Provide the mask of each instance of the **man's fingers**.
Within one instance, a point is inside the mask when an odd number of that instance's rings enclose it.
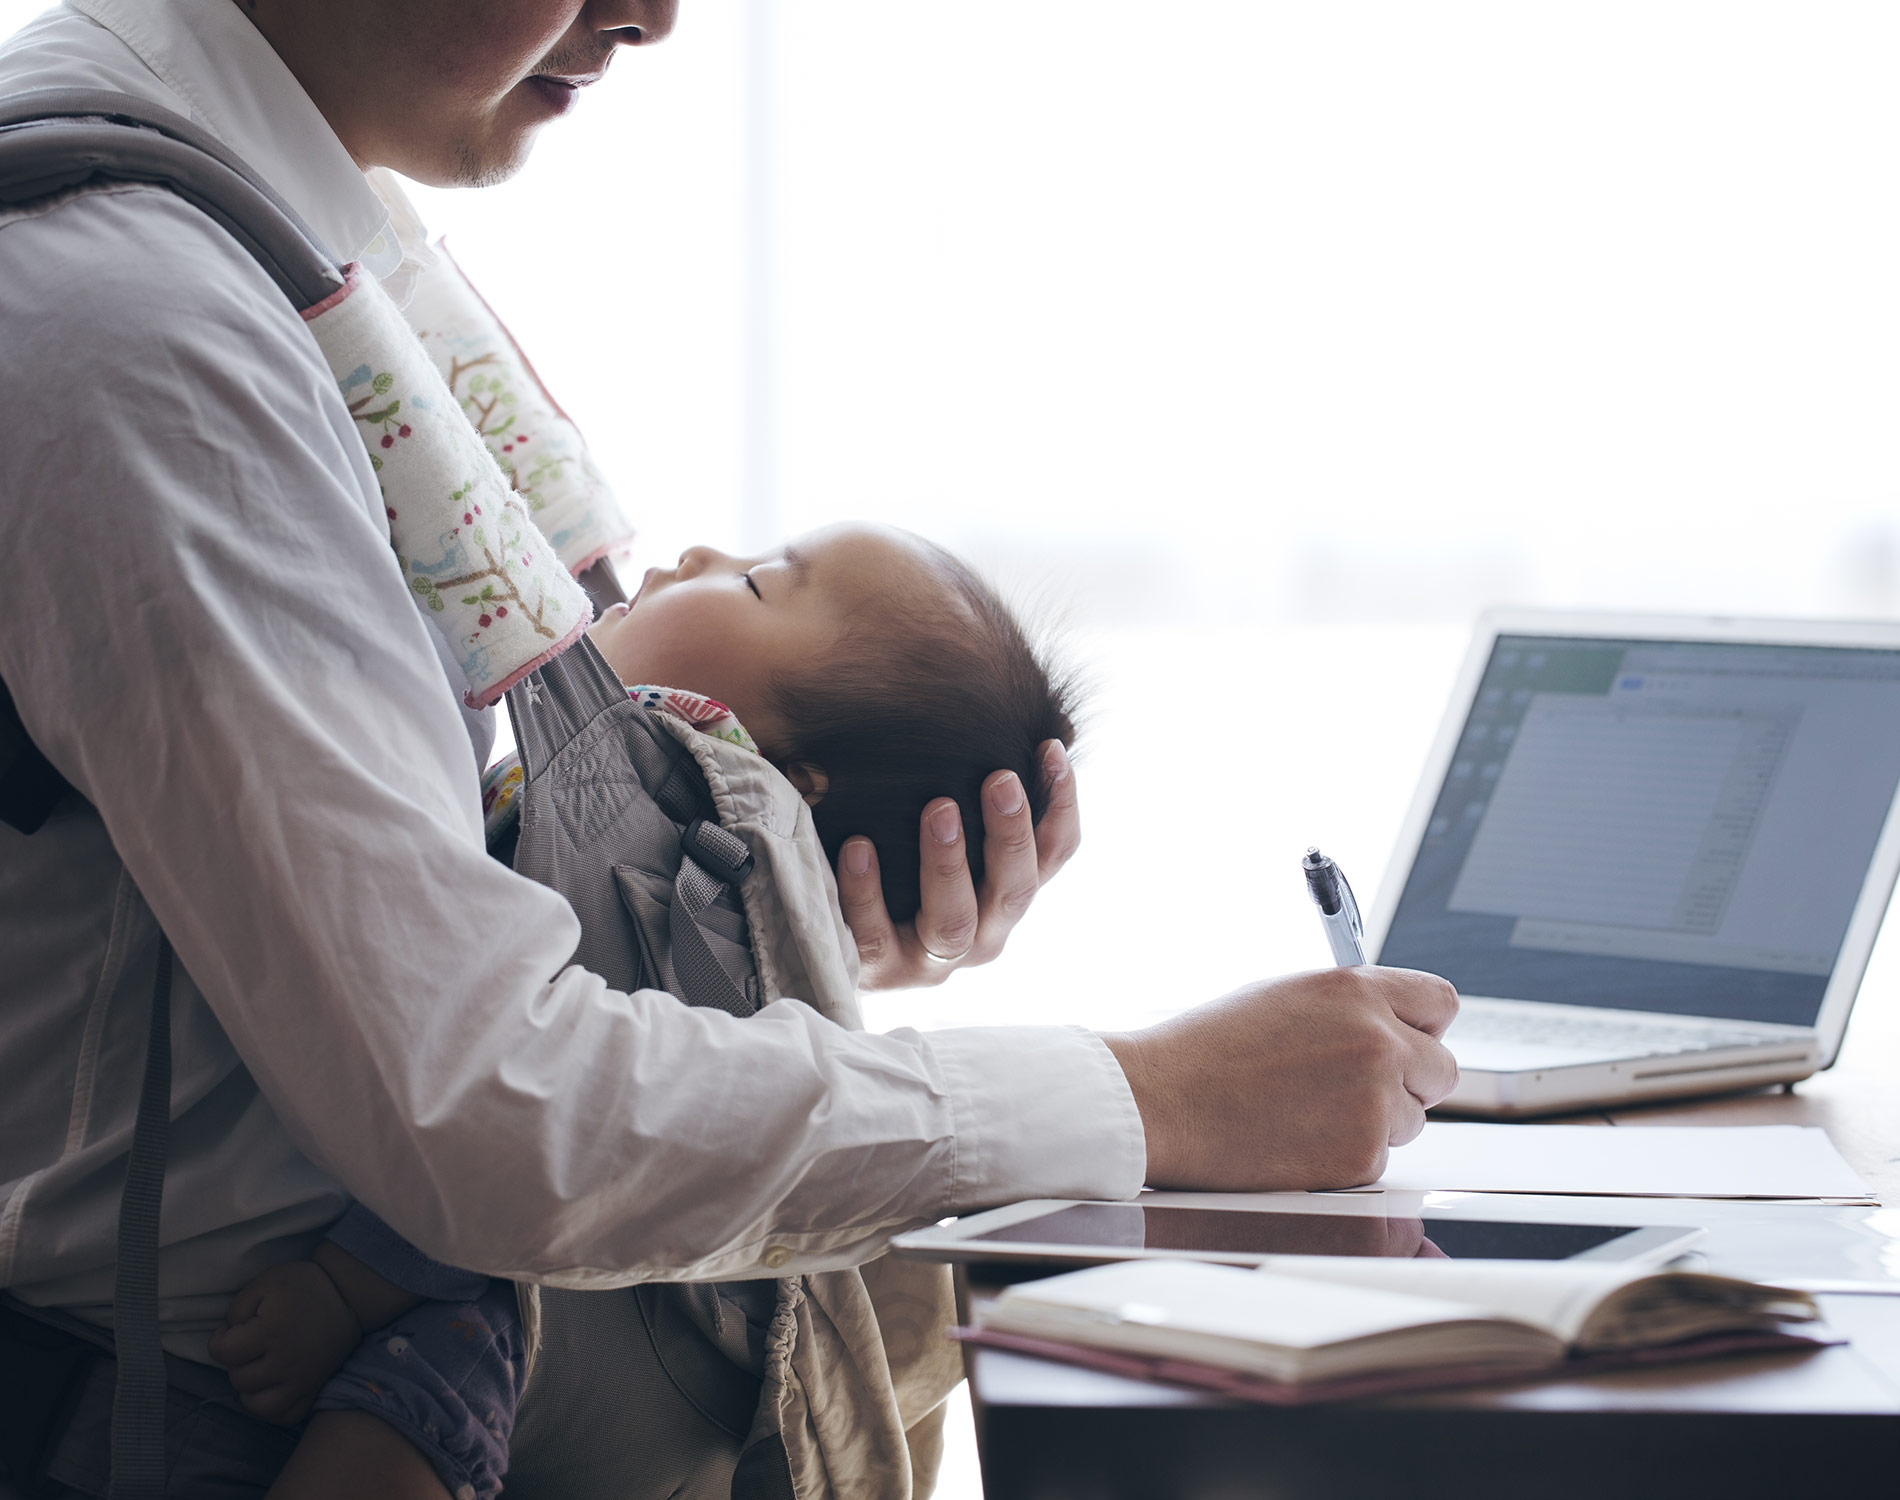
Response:
[[[1401,1146],[1417,1138],[1422,1131],[1426,1122],[1426,1109],[1419,1099],[1408,1094],[1394,1105],[1387,1142],[1391,1146]]]
[[[1059,740],[1049,740],[1041,748],[1043,783],[1049,798],[1043,817],[1036,826],[1034,836],[1038,857],[1039,880],[1046,881],[1067,862],[1079,846],[1081,833],[1076,781],[1065,749]]]
[[[861,963],[868,969],[890,961],[897,951],[898,937],[883,898],[877,854],[869,839],[855,836],[841,847],[837,875],[842,912],[859,950]]]
[[[1001,771],[988,778],[981,793],[984,819],[984,880],[979,896],[981,911],[979,940],[986,957],[1000,951],[1010,929],[1018,922],[1036,896],[1040,882],[1039,855],[1029,802],[1019,778],[1013,772]]]
[[[945,797],[926,806],[921,821],[922,860],[920,906],[915,925],[918,940],[929,955],[943,961],[959,961],[971,948],[978,928],[979,908],[968,866],[966,846],[956,802]]]
[[[1438,976],[1410,970],[1386,969],[1379,971],[1384,984],[1385,998],[1396,1016],[1410,1026],[1433,1037],[1442,1037],[1458,1013],[1458,998],[1456,990],[1449,982]]]
[[[930,803],[921,815],[919,908],[915,920],[900,927],[890,919],[878,881],[876,859],[867,839],[851,839],[841,849],[837,873],[841,903],[861,957],[861,984],[868,988],[941,981],[960,964],[987,962],[1002,950],[1012,928],[1032,903],[1041,884],[1065,862],[1080,842],[1073,776],[1063,746],[1052,739],[1041,748],[1042,789],[1048,794],[1047,812],[1039,824],[1032,816],[1031,801],[1019,775],[1005,769],[986,778],[981,791],[985,877],[980,892],[971,878],[967,839],[957,803],[947,796]]]
[[[1459,1078],[1458,1066],[1454,1055],[1438,1041],[1428,1036],[1414,1034],[1409,1040],[1403,1065],[1403,1080],[1407,1106],[1415,1106],[1418,1112],[1417,1126],[1403,1140],[1415,1138],[1423,1126],[1423,1111],[1439,1102],[1455,1089]],[[1402,1144],[1395,1122],[1392,1144]],[[1404,1118],[1410,1119],[1409,1109]]]

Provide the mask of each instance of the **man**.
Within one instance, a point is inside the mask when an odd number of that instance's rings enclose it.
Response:
[[[265,1265],[299,1255],[354,1196],[430,1255],[475,1270],[573,1285],[784,1274],[862,1262],[902,1228],[1030,1196],[1127,1197],[1143,1184],[1250,1190],[1366,1181],[1456,1079],[1438,1041],[1456,1003],[1443,981],[1390,971],[1335,971],[1260,984],[1141,1032],[1103,1038],[1065,1027],[852,1035],[791,1004],[742,1022],[651,994],[622,995],[568,963],[578,928],[564,903],[486,856],[476,795],[487,717],[457,712],[463,684],[396,569],[365,448],[312,341],[281,295],[223,230],[161,189],[124,185],[66,195],[0,218],[0,403],[8,422],[0,671],[36,744],[82,795],[31,838],[0,827],[0,1283],[23,1301],[110,1323],[116,1219],[161,929],[176,949],[171,1152],[165,1183],[159,1311],[168,1350],[199,1362],[230,1293]],[[380,165],[429,183],[481,185],[518,169],[539,126],[569,111],[620,50],[663,41],[676,19],[671,0],[68,0],[0,49],[0,97],[49,85],[118,88],[195,118],[267,178],[335,252],[398,285],[418,246],[362,174]],[[972,890],[954,812],[926,809],[925,908],[912,932],[889,923],[868,845],[847,849],[839,883],[871,984],[926,982],[989,957],[1078,837],[1072,782],[1053,751],[1054,810],[1033,833],[1020,785],[994,777],[986,801],[987,881]]]

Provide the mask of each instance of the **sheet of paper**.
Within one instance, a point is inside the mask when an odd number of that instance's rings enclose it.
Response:
[[[1706,1127],[1530,1125],[1430,1121],[1415,1142],[1393,1150],[1378,1187],[1417,1190],[1710,1198],[1874,1200],[1820,1128],[1792,1126]]]

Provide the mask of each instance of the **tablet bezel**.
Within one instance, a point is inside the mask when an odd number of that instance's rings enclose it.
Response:
[[[980,1236],[1079,1205],[1174,1207],[1186,1205],[1165,1194],[1146,1194],[1123,1205],[1104,1200],[1030,1200],[946,1221],[896,1237],[891,1248],[904,1256],[951,1262],[1010,1262],[1083,1266],[1135,1259],[1186,1259],[1253,1268],[1293,1258],[1282,1252],[1255,1253],[984,1240]],[[1571,1257],[1539,1264],[1598,1262],[1661,1264],[1688,1251],[1707,1231],[1691,1226],[1629,1225],[1627,1234]],[[1325,1214],[1329,1208],[1311,1199],[1274,1202],[1252,1195],[1230,1205],[1216,1205],[1197,1193],[1191,1207],[1255,1213]],[[1544,1213],[1510,1220],[1497,1215],[1467,1215],[1434,1207],[1424,1217],[1475,1223],[1552,1223],[1572,1221]],[[1358,1206],[1354,1217],[1375,1217]]]

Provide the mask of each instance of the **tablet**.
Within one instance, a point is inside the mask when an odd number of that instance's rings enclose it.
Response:
[[[942,1260],[1095,1263],[1134,1258],[1181,1257],[1252,1266],[1283,1255],[1431,1257],[1462,1259],[1640,1261],[1660,1263],[1679,1255],[1704,1233],[1700,1228],[1477,1219],[1433,1210],[1422,1215],[1304,1210],[1296,1204],[1231,1208],[1147,1202],[1078,1202],[1038,1200],[969,1216],[899,1237],[893,1244],[900,1251]]]

